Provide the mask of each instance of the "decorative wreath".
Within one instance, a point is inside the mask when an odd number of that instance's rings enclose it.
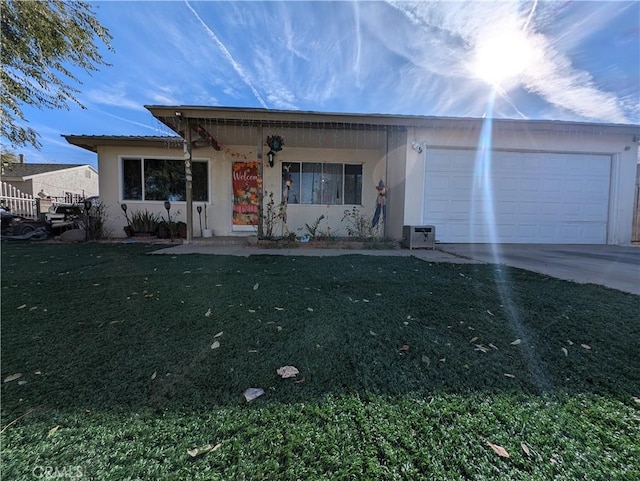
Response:
[[[279,136],[271,136],[267,137],[266,142],[266,143],[274,153],[282,150],[282,146],[284,145],[284,142],[281,136],[277,135]]]

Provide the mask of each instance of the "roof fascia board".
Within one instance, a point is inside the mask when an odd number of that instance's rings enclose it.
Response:
[[[142,137],[128,136],[102,136],[80,135],[63,135],[67,142],[73,145],[83,148],[92,152],[97,153],[98,147],[105,146],[148,146],[153,147],[160,146],[164,146],[175,143],[175,148],[182,147],[182,139],[179,137],[159,137],[156,139]]]
[[[254,122],[258,125],[271,124],[275,125],[287,123],[314,124],[326,124],[330,123],[378,126],[392,128],[421,128],[465,130],[480,130],[486,119],[476,118],[466,118],[370,114],[323,113],[306,111],[290,111],[250,108],[191,106],[160,106],[146,105],[145,107],[159,120],[172,129],[173,122],[166,121],[180,116],[188,118],[205,118],[218,119],[222,122]],[[493,119],[495,130],[559,131],[569,133],[605,134],[614,135],[640,135],[640,125],[626,124],[611,124],[547,120],[507,119]]]

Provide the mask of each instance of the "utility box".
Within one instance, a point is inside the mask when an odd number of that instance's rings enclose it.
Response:
[[[435,226],[431,225],[421,226],[405,226],[403,228],[403,245],[409,249],[422,248],[435,249],[435,233],[436,231]]]

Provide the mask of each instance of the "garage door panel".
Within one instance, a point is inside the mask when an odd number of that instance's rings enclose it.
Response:
[[[436,225],[437,239],[444,242],[606,243],[610,170],[611,160],[609,156],[548,153],[493,152],[488,180],[474,177],[475,155],[472,151],[450,151],[429,149],[426,154],[423,223]],[[489,226],[490,218],[494,223]]]

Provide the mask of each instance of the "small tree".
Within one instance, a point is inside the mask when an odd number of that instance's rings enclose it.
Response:
[[[69,83],[82,83],[72,69],[78,68],[88,72],[97,71],[99,66],[108,65],[103,59],[94,41],[97,36],[111,52],[111,35],[96,19],[89,3],[82,1],[49,0],[45,1],[0,0],[2,47],[0,51],[0,115],[3,119],[0,129],[0,135],[16,146],[32,145],[39,149],[38,134],[34,129],[24,126],[27,121],[23,112],[23,105],[48,109],[69,109],[71,102],[85,108],[75,97],[79,90]]]

